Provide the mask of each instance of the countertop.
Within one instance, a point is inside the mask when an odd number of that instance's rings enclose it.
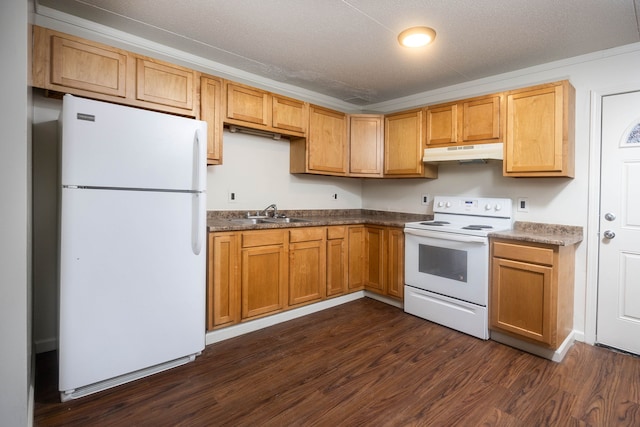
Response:
[[[495,232],[489,234],[489,238],[498,238],[515,240],[561,246],[567,246],[577,244],[583,240],[583,228],[579,226],[575,226],[516,221],[512,230]]]
[[[285,210],[277,212],[292,218],[301,218],[306,222],[292,223],[262,223],[256,224],[236,223],[229,220],[233,218],[243,218],[247,211],[207,211],[207,224],[209,232],[253,230],[320,226],[365,224],[396,227],[404,227],[404,223],[432,219],[433,215],[425,214],[417,214],[361,209],[345,209],[341,210]]]

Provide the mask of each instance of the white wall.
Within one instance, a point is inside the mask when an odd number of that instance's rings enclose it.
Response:
[[[350,179],[302,174],[296,175],[289,174],[289,140],[276,141],[269,138],[237,133],[231,133],[224,130],[223,165],[208,167],[208,210],[253,210],[262,209],[272,203],[276,203],[279,209],[359,209],[362,205],[362,184],[360,179]],[[229,202],[228,192],[236,192],[237,202]],[[331,194],[337,194],[337,201],[331,198]]]
[[[590,139],[598,144],[598,138],[589,134],[592,127],[590,98],[592,91],[600,92],[606,88],[623,85],[632,85],[640,89],[640,43],[625,47],[543,65],[503,75],[416,95],[379,106],[386,109],[407,108],[417,105],[429,104],[531,85],[546,81],[569,79],[576,89],[575,144],[575,178],[507,178],[502,176],[501,164],[473,165],[445,165],[440,167],[438,180],[426,180],[409,183],[398,180],[378,182],[369,180],[363,184],[363,209],[383,209],[391,206],[396,210],[411,212],[425,212],[424,207],[419,204],[421,194],[442,195],[463,195],[497,197],[511,197],[515,202],[518,197],[527,197],[529,201],[529,213],[515,212],[515,220],[584,226],[585,239],[577,249],[576,259],[574,325],[579,337],[585,330],[585,309],[587,288],[587,271],[589,263],[597,262],[597,254],[587,254],[587,237],[598,231],[588,229],[589,185],[590,174],[599,174],[599,165],[590,165],[590,151],[599,147],[590,147]]]
[[[2,132],[0,147],[0,193],[2,197],[2,207],[0,215],[0,336],[0,422],[3,426],[23,426],[32,424],[32,394],[33,390],[31,340],[31,291],[30,262],[31,258],[30,154],[30,136],[28,122],[31,117],[29,109],[30,101],[27,88],[28,67],[30,50],[28,46],[28,1],[2,2],[0,6],[0,56],[3,60],[0,87],[5,108],[0,116],[0,128]]]

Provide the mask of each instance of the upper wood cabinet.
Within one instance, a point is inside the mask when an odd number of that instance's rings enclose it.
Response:
[[[222,89],[223,84],[221,79],[209,76],[202,76],[200,85],[201,89],[200,100],[200,119],[207,122],[207,164],[213,165],[222,163],[222,128],[221,111]]]
[[[348,165],[347,124],[347,114],[313,105],[309,105],[309,121],[306,138],[292,138],[290,150],[290,173],[314,173],[328,175],[346,175]]]
[[[374,177],[381,177],[383,172],[384,122],[384,116],[380,115],[362,114],[364,115],[349,115],[349,176]]]
[[[505,147],[505,156],[503,164],[505,176],[520,177],[574,177],[574,129],[575,107],[575,88],[566,80],[507,92],[507,125]]]
[[[136,57],[136,99],[162,105],[171,106],[187,110],[193,110],[194,106],[194,73],[192,70],[170,64],[163,63],[149,58]]]
[[[307,124],[308,104],[301,101],[274,94],[255,88],[232,82],[225,81],[226,107],[224,120],[226,123],[249,127],[255,129],[278,132],[293,136],[304,136]]]
[[[504,98],[503,94],[495,94],[484,96],[462,100],[457,102],[430,106],[426,108],[426,146],[451,145],[455,144],[465,145],[485,143],[502,142],[504,138],[505,115]]]
[[[33,57],[32,86],[59,92],[75,94],[80,96],[187,116],[198,117],[199,73],[186,68],[138,55],[130,52],[37,26],[33,26]]]
[[[418,109],[409,111],[386,115],[384,129],[385,134],[384,147],[384,175],[391,177],[418,177],[437,178],[437,166],[429,164],[425,165],[422,160],[424,148],[423,135],[423,109]]]
[[[457,142],[458,110],[457,104],[453,103],[445,104],[428,107],[425,109],[426,121],[426,146],[448,144],[454,144]]]

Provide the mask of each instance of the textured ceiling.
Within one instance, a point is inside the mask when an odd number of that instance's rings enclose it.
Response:
[[[240,70],[331,96],[349,103],[363,106],[561,59],[640,41],[638,18],[639,0],[309,0],[37,0],[38,4],[158,42]],[[415,50],[399,47],[396,38],[398,33],[409,26],[430,26],[438,32],[433,45]]]

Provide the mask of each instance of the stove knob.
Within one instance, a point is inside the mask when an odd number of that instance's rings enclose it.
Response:
[[[496,203],[495,209],[496,211],[500,211],[501,209],[501,205],[497,204]]]
[[[488,211],[492,209],[492,205],[490,204],[486,204],[485,206],[485,210]]]
[[[446,206],[447,208],[451,207],[451,202],[446,202]]]
[[[444,203],[441,201],[439,202],[438,202],[437,206],[439,207],[443,207]]]

